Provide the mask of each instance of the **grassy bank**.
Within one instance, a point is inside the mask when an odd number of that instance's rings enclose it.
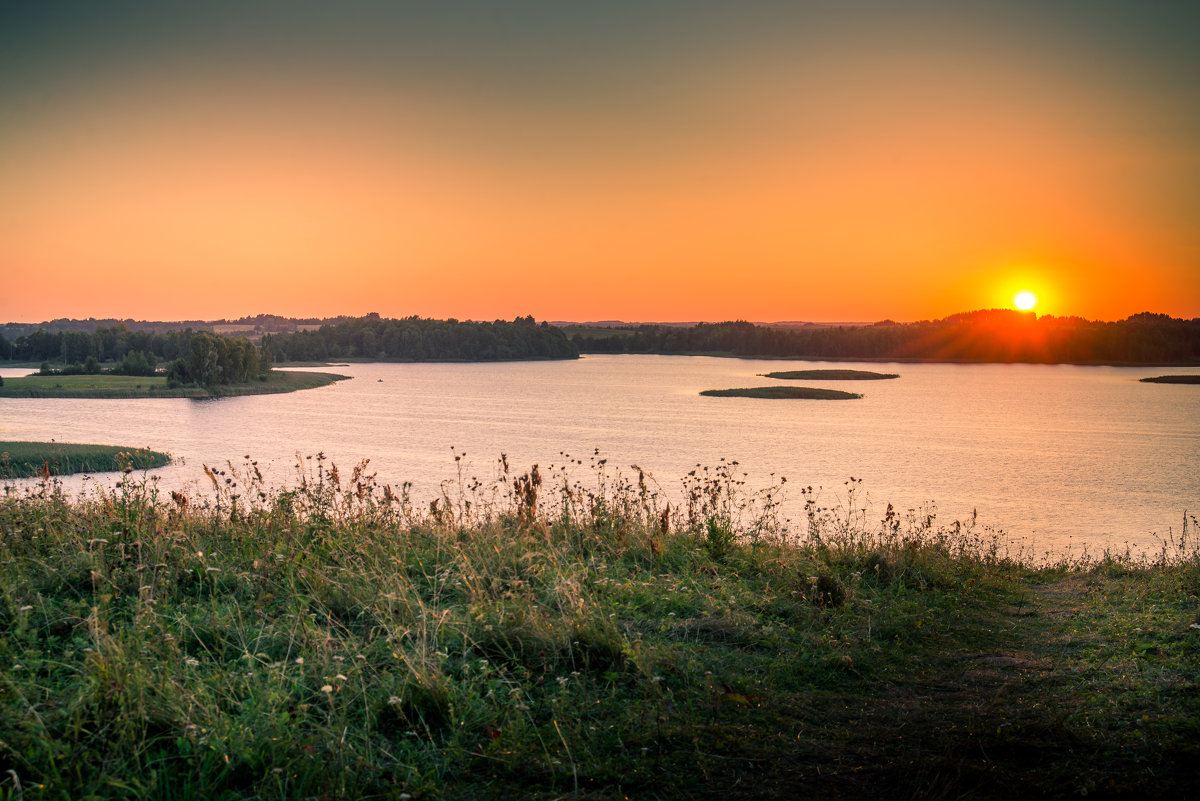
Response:
[[[120,471],[128,469],[143,470],[167,465],[171,458],[166,454],[147,449],[105,445],[47,442],[0,441],[0,478],[11,478]]]
[[[36,375],[6,379],[0,389],[0,397],[51,398],[202,398],[281,393],[326,386],[348,377],[329,373],[290,371],[271,371],[263,381],[210,387],[194,386],[168,387],[166,377],[144,377],[107,375],[44,376]]]
[[[33,492],[0,498],[0,795],[10,798],[784,798],[1065,797],[1196,790],[1200,727],[1199,559],[1184,535],[1160,561],[1116,559],[1033,568],[1007,557],[987,532],[913,513],[868,521],[850,493],[829,509],[810,494],[802,532],[790,532],[776,518],[780,486],[746,498],[734,464],[696,472],[685,480],[686,503],[667,509],[648,479],[599,471],[579,482],[558,471],[510,476],[502,463],[495,485],[469,485],[429,506],[412,506],[402,488],[376,487],[364,466],[345,476],[317,458],[287,490],[262,487],[253,464],[209,472],[213,496],[159,498],[152,483],[125,483],[113,491],[70,501],[49,481]]]
[[[862,398],[860,394],[828,389],[809,387],[775,386],[711,390],[704,390],[700,394],[704,396],[719,397],[730,397],[776,399],[801,399],[824,400],[855,399]]]
[[[899,378],[899,374],[847,369],[814,369],[810,370],[779,371],[760,374],[764,377],[785,380],[882,380]]]

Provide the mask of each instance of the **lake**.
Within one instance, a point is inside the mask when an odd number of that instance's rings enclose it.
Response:
[[[112,443],[166,450],[180,461],[157,472],[164,487],[201,487],[203,465],[240,465],[249,454],[277,485],[294,479],[296,456],[323,452],[345,472],[363,458],[385,483],[413,482],[413,497],[428,501],[462,466],[466,478],[494,479],[498,454],[505,453],[515,470],[566,464],[564,453],[585,462],[572,468],[581,477],[598,449],[610,472],[637,464],[653,475],[667,496],[678,497],[681,478],[698,464],[715,466],[721,458],[738,461],[750,488],[767,487],[778,475],[788,478],[786,513],[798,522],[804,506],[799,488],[812,485],[825,506],[845,502],[845,481],[857,478],[877,520],[888,502],[901,511],[934,505],[941,523],[977,518],[1033,553],[1159,547],[1156,536],[1179,531],[1185,511],[1200,511],[1200,386],[1145,384],[1136,379],[1164,373],[1200,372],[1200,368],[1131,368],[1029,365],[855,364],[676,356],[593,355],[574,361],[464,364],[359,364],[327,369],[354,377],[329,387],[290,394],[207,400],[90,400],[0,399],[0,439]],[[769,371],[824,367],[901,373],[894,381],[794,382],[864,393],[862,400],[824,401],[700,397],[700,390],[786,383],[756,376]],[[79,478],[66,481],[73,490],[87,484]],[[0,375],[20,375],[29,371],[4,369]]]

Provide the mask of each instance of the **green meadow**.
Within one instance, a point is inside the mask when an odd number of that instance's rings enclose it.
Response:
[[[5,379],[0,388],[0,397],[21,398],[197,398],[282,393],[325,386],[347,377],[334,374],[297,371],[270,371],[264,380],[208,387],[195,385],[169,387],[165,376],[146,377],[111,375],[34,375]]]
[[[1117,553],[1051,561],[1008,553],[999,536],[970,522],[941,524],[930,510],[867,517],[852,481],[842,501],[826,506],[806,487],[806,514],[792,530],[777,517],[783,484],[748,493],[735,463],[693,471],[682,483],[682,500],[669,506],[650,476],[612,472],[601,462],[582,481],[534,470],[515,476],[502,461],[494,484],[452,483],[437,502],[414,504],[403,487],[378,486],[365,463],[343,473],[317,456],[284,488],[265,487],[254,463],[203,469],[210,493],[162,495],[155,483],[127,478],[114,488],[72,499],[51,480],[0,496],[0,792],[5,799],[123,798],[653,799],[1119,797],[1148,790],[1187,798],[1200,763],[1200,562],[1191,518],[1150,558]]]

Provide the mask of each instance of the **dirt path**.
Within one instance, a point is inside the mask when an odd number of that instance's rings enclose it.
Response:
[[[1195,618],[1195,595],[1147,592],[1145,581],[1075,573],[1043,583],[1030,583],[1017,604],[994,609],[978,624],[989,627],[984,638],[959,630],[925,669],[865,693],[833,694],[780,719],[780,726],[794,725],[802,734],[785,755],[777,752],[751,775],[737,777],[733,797],[756,798],[930,799],[1127,798],[1153,791],[1174,791],[1178,798],[1200,797],[1200,696],[1197,692],[1197,632],[1188,621]]]

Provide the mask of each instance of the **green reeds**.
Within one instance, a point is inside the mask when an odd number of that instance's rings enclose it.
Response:
[[[170,462],[169,455],[143,448],[87,444],[47,442],[18,442],[0,442],[0,479],[42,476],[46,477],[79,473],[90,473],[143,470],[164,466]]]

